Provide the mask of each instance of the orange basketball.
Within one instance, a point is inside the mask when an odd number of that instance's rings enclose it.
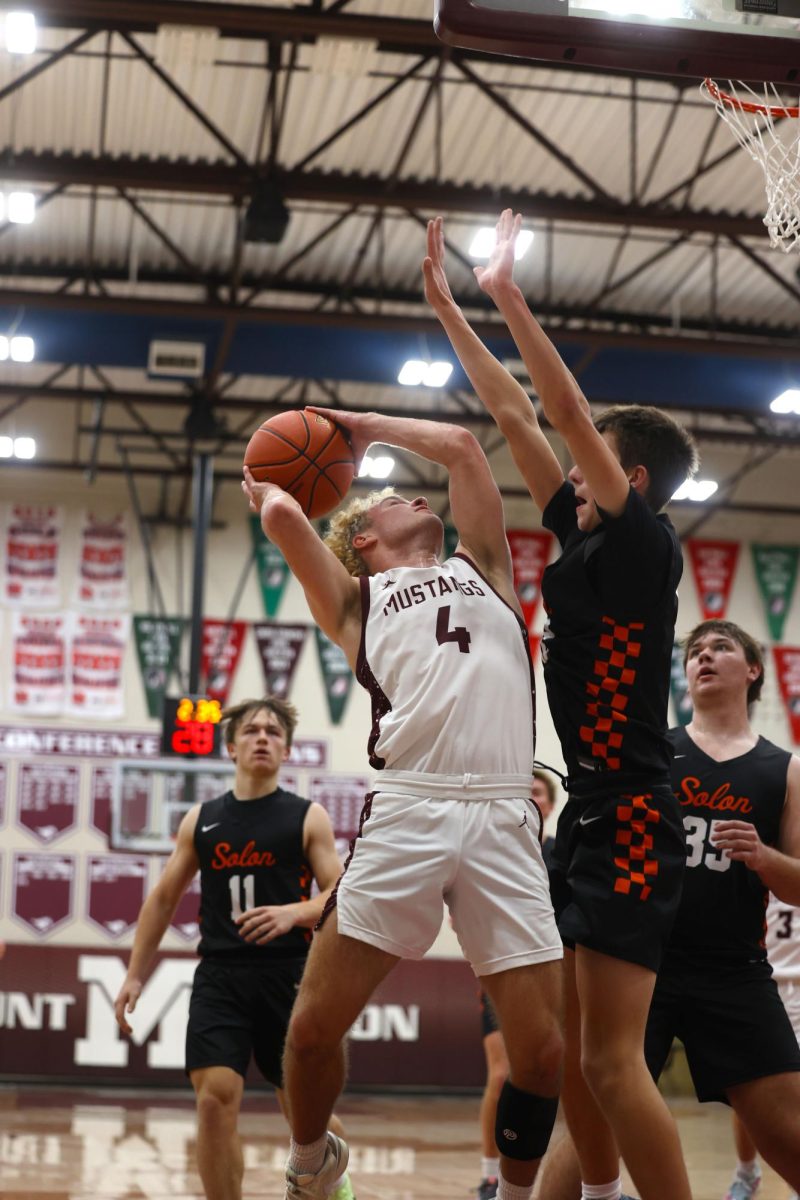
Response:
[[[243,461],[258,482],[267,480],[291,494],[300,504],[308,518],[320,517],[330,512],[345,496],[353,480],[356,465],[350,443],[343,429],[325,417],[307,410],[287,411],[269,419],[250,438]]]

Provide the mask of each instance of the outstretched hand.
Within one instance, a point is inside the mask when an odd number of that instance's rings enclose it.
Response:
[[[496,243],[486,266],[479,266],[474,268],[475,277],[482,291],[493,297],[503,287],[513,283],[514,256],[516,241],[521,228],[522,218],[520,214],[513,214],[511,209],[507,209],[502,212],[496,226]]]
[[[427,254],[422,264],[425,298],[437,314],[455,303],[445,271],[445,246],[442,217],[440,216],[427,223]]]

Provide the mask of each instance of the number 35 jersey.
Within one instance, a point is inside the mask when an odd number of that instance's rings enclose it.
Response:
[[[531,775],[534,755],[534,713],[533,676],[527,632],[519,615],[499,596],[467,557],[460,553],[433,567],[399,567],[362,579],[362,631],[356,678],[371,694],[373,723],[368,745],[370,761],[375,768],[433,774]]]
[[[668,959],[691,960],[701,966],[716,961],[745,964],[766,958],[765,940],[768,893],[757,874],[741,862],[735,862],[712,844],[711,835],[715,821],[740,820],[754,825],[763,844],[776,846],[785,801],[790,754],[762,737],[749,752],[719,763],[700,749],[683,727],[668,731],[673,751],[672,784],[680,805],[687,841],[687,862],[681,902],[667,952]]]
[[[309,900],[312,875],[303,847],[303,826],[310,802],[279,787],[274,792],[251,800],[238,800],[230,791],[201,805],[193,839],[200,867],[200,943],[197,951],[202,957],[241,961],[256,961],[305,957],[308,951],[311,932],[299,926],[261,946],[245,942],[235,919],[250,908],[294,903]]]

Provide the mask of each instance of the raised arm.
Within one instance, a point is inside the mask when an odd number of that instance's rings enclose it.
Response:
[[[133,1012],[161,941],[183,895],[199,868],[199,863],[194,845],[194,833],[201,806],[195,805],[184,817],[180,824],[175,847],[159,880],[143,904],[137,921],[135,937],[126,978],[115,1001],[115,1017],[124,1034],[130,1035],[132,1031],[126,1015]]]
[[[453,520],[459,535],[459,544],[476,562],[510,603],[515,603],[511,559],[506,537],[502,500],[481,445],[469,431],[460,426],[420,419],[389,417],[378,414],[309,407],[347,428],[357,462],[373,442],[394,446],[416,454],[447,469],[449,476],[449,497]]]
[[[428,223],[427,254],[422,266],[426,298],[443,327],[478,397],[494,419],[507,441],[514,461],[536,505],[543,510],[563,482],[563,473],[557,458],[540,427],[534,408],[526,392],[486,347],[471,327],[453,298],[444,267],[444,238],[442,217]]]
[[[324,632],[344,650],[354,670],[360,634],[360,593],[358,581],[352,577],[318,535],[295,499],[276,485],[256,482],[246,466],[242,486],[252,511],[260,514],[262,528],[266,536],[279,547],[291,570],[303,589],[314,620]]]
[[[497,244],[487,267],[474,269],[480,286],[494,301],[503,316],[522,357],[548,420],[564,438],[573,457],[600,508],[612,515],[618,515],[625,509],[630,489],[628,477],[608,444],[594,427],[588,403],[577,382],[531,312],[520,289],[513,280],[514,247],[522,219],[505,209],[497,225]]]

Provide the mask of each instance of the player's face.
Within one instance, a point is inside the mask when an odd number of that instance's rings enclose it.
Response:
[[[532,798],[539,808],[545,821],[553,811],[554,805],[550,798],[550,795],[546,784],[541,780],[534,778],[532,788]]]
[[[758,667],[748,663],[742,646],[732,638],[718,632],[709,632],[702,635],[689,647],[686,664],[686,673],[690,696],[694,702],[706,698],[741,694],[746,695],[749,685],[759,675]]]
[[[409,501],[399,496],[388,496],[370,510],[369,530],[387,547],[400,548],[409,541],[430,540],[435,554],[441,547],[443,532],[443,522],[430,508],[426,499],[421,496]]]
[[[269,775],[277,772],[289,753],[286,732],[278,718],[268,709],[257,709],[248,713],[237,731],[231,755],[239,768],[249,773]]]

